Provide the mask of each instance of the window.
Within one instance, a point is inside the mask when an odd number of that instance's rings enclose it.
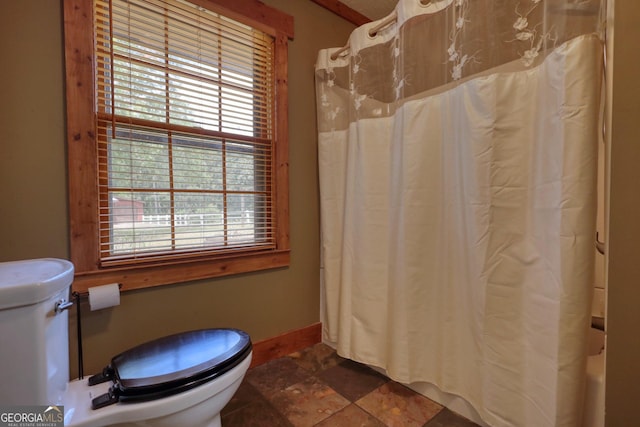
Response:
[[[192,0],[65,0],[65,39],[67,74],[67,129],[68,133],[71,257],[76,267],[75,289],[116,281],[129,289],[289,265],[288,232],[286,82],[287,38],[292,36],[292,18],[253,0]]]

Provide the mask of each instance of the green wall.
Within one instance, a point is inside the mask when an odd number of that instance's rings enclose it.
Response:
[[[289,44],[290,174],[290,206],[291,266],[285,269],[161,287],[123,293],[119,307],[90,313],[87,303],[82,304],[85,372],[96,372],[116,353],[145,340],[188,329],[229,326],[244,329],[257,341],[319,322],[319,213],[314,78],[313,68],[318,49],[343,45],[354,26],[339,18],[309,0],[267,0],[266,3],[295,17],[295,39]],[[0,51],[3,57],[0,72],[1,87],[0,128],[0,261],[47,257],[69,258],[67,199],[62,2],[54,0],[0,1]],[[76,374],[75,319],[70,322],[72,376]]]

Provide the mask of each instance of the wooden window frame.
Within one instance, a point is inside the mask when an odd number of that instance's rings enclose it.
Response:
[[[293,38],[293,18],[256,0],[189,0],[190,2],[258,29],[274,37],[275,53],[274,103],[275,119],[274,125],[273,190],[276,249],[221,254],[173,260],[153,261],[140,265],[105,267],[100,264],[98,164],[98,147],[95,108],[95,77],[93,2],[89,0],[64,0],[64,20],[65,42],[67,129],[70,248],[71,260],[75,267],[74,291],[85,292],[89,287],[110,283],[120,283],[123,290],[135,289],[289,266],[290,256],[288,189],[288,39]]]

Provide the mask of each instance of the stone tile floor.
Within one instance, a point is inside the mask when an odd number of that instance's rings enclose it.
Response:
[[[269,427],[274,426],[305,427],[477,427],[477,425],[421,395],[375,371],[366,366],[338,356],[333,349],[323,344],[318,344],[303,350],[250,369],[236,394],[222,412],[222,427]]]

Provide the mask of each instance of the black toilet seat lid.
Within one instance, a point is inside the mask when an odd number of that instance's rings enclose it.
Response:
[[[252,347],[249,335],[244,330],[226,329],[207,329],[180,333],[151,341],[130,349],[114,357],[110,366],[113,370],[113,380],[120,402],[151,400],[182,392],[216,378],[234,367],[247,357]]]

